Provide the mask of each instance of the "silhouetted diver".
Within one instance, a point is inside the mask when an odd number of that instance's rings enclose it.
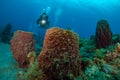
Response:
[[[37,21],[37,25],[38,25],[43,28],[49,28],[50,27],[48,19],[48,15],[44,12],[43,12],[40,17]]]

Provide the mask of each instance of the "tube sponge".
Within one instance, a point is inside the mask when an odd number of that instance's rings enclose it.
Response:
[[[11,42],[10,47],[14,57],[19,64],[19,67],[22,68],[27,67],[29,64],[29,59],[28,61],[27,56],[30,52],[35,51],[35,45],[34,47],[35,40],[34,42],[33,34],[28,32],[20,31],[16,31],[14,34],[13,39],[12,37],[10,44]]]
[[[12,35],[11,31],[12,27],[12,24],[8,23],[5,27],[1,34],[1,41],[4,43],[8,43],[9,45],[10,41]]]
[[[44,73],[44,78],[43,76],[42,80],[74,80],[71,78],[79,76],[80,72],[81,64],[79,53],[79,39],[77,35],[71,31],[69,30],[64,30],[60,28],[54,27],[55,28],[48,29],[45,36],[43,48],[38,58],[40,70],[41,68],[43,73]]]
[[[105,48],[111,44],[112,42],[112,34],[111,30],[109,26],[109,23],[105,20],[101,20],[99,21],[98,21],[96,29],[96,47],[99,48]]]

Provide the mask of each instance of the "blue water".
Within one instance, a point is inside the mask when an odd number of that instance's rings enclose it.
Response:
[[[18,30],[20,29],[34,32],[35,34],[39,34],[39,32],[44,32],[45,30],[41,28],[40,28],[36,25],[36,21],[39,17],[43,10],[44,9],[48,10],[48,14],[51,27],[57,26],[60,27],[65,28],[70,27],[73,31],[78,33],[80,37],[90,37],[90,36],[95,34],[96,26],[97,21],[100,19],[104,19],[108,20],[109,23],[112,31],[114,34],[118,34],[120,33],[119,29],[120,31],[120,0],[0,0],[0,27],[2,27],[6,25],[7,23],[11,23],[13,26],[12,31]]]

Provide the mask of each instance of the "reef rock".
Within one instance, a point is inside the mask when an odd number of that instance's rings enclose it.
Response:
[[[34,38],[32,33],[21,31],[16,31],[14,34],[13,38],[12,38],[10,43],[12,44],[10,44],[11,50],[12,52],[14,57],[19,64],[19,67],[22,68],[27,67],[29,64],[29,59],[27,59],[27,56],[30,52],[35,51],[35,46],[34,45],[35,43]]]
[[[49,29],[48,29],[45,36],[43,48],[38,58],[40,70],[41,68],[44,75],[41,80],[74,80],[73,77],[76,77],[80,75],[81,63],[79,53],[79,40],[78,36],[69,30],[64,30],[60,28],[55,28],[57,27]]]
[[[106,48],[108,46],[112,43],[112,33],[110,29],[109,24],[106,20],[102,20],[98,21],[96,29],[96,47],[99,48]]]

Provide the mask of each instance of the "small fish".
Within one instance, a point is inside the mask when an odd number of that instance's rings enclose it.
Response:
[[[50,27],[48,19],[48,15],[44,12],[45,13],[42,13],[40,17],[37,21],[37,25],[41,27],[42,28],[49,28]]]

